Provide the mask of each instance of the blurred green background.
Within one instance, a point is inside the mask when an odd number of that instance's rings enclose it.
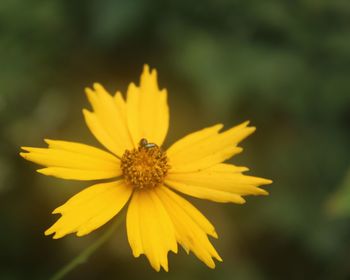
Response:
[[[83,90],[97,80],[113,92],[120,88],[124,93],[129,81],[138,81],[143,64],[147,63],[158,69],[161,87],[168,88],[171,111],[171,121],[166,146],[189,132],[219,122],[232,126],[248,119],[257,127],[257,132],[243,142],[244,153],[232,159],[233,163],[250,167],[248,174],[273,179],[269,197],[250,197],[244,206],[218,204],[191,199],[216,226],[220,239],[212,241],[225,261],[214,270],[210,270],[192,255],[188,256],[182,251],[177,255],[170,254],[170,273],[155,273],[144,257],[133,259],[123,228],[84,264],[73,271],[66,279],[350,279],[350,16],[350,0],[263,1],[257,0],[147,1],[135,0],[111,1],[82,1],[2,0],[0,4],[0,222],[0,279],[46,279],[100,236],[107,226],[83,238],[71,236],[55,241],[43,235],[43,231],[57,219],[50,212],[90,183],[59,180],[35,173],[36,166],[18,157],[19,146],[44,146],[43,137],[79,141],[99,146],[84,124],[81,109],[88,106]]]

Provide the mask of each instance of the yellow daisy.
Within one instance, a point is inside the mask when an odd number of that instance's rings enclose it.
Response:
[[[109,152],[81,143],[44,139],[49,148],[22,147],[21,157],[46,167],[36,170],[40,173],[64,179],[79,180],[104,180],[85,189],[71,198],[64,204],[52,212],[62,214],[57,222],[45,231],[45,235],[53,235],[54,240],[70,233],[83,236],[100,227],[117,215],[129,200],[126,222],[128,240],[134,256],[145,255],[154,269],[159,271],[161,267],[168,272],[167,254],[170,250],[177,254],[178,242],[188,253],[191,251],[210,268],[215,268],[214,260],[223,261],[209,240],[208,235],[218,238],[215,228],[204,215],[178,193],[219,202],[229,202],[244,204],[244,195],[268,195],[267,191],[258,187],[273,181],[241,174],[249,169],[222,162],[243,151],[237,144],[256,130],[246,122],[222,132],[223,124],[218,124],[187,135],[165,150],[162,145],[167,133],[169,124],[169,110],[167,102],[167,90],[158,88],[156,69],[152,71],[146,65],[141,76],[140,85],[130,84],[127,90],[126,101],[119,92],[112,96],[99,84],[94,84],[93,89],[87,88],[86,93],[92,107],[91,111],[84,109],[83,112],[87,126],[96,138]]]

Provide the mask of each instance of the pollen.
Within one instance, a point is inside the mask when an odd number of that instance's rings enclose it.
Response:
[[[137,189],[152,188],[156,187],[162,184],[167,173],[170,167],[168,163],[168,159],[165,152],[157,145],[152,143],[148,143],[146,139],[141,139],[138,149],[126,150],[123,155],[121,159],[121,167],[124,177],[125,181],[130,185]]]

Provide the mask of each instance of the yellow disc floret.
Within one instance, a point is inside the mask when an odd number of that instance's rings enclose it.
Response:
[[[169,169],[168,159],[165,152],[158,146],[156,144],[150,143],[145,139],[141,139],[138,149],[126,150],[121,159],[121,168],[126,182],[135,188],[141,189],[146,188],[153,188],[162,184],[165,177]]]

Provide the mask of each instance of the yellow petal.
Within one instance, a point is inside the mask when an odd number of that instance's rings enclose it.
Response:
[[[167,103],[167,91],[164,89],[160,90],[158,87],[157,77],[157,73],[154,68],[151,72],[147,64],[145,65],[141,77],[140,86],[138,87],[132,83],[129,85],[127,93],[127,114],[128,126],[135,146],[139,144],[140,139],[145,138],[151,143],[155,143],[160,146],[161,146],[167,134],[169,122],[169,109]]]
[[[95,82],[94,89],[86,88],[86,93],[94,112],[90,112],[84,108],[83,112],[87,125],[92,133],[97,139],[100,142],[108,149],[115,154],[120,157],[122,156],[126,149],[133,149],[133,144],[127,127],[126,112],[126,107],[125,102],[119,92],[113,97],[99,84]]]
[[[158,272],[162,266],[166,272],[168,270],[168,262],[167,255],[169,251],[177,252],[177,244],[173,225],[166,210],[162,202],[153,190],[138,190],[140,191],[135,191],[128,208],[127,217],[127,231],[129,243],[135,257],[139,257],[141,254],[145,254],[153,268]]]
[[[67,202],[53,211],[54,214],[58,213],[63,214],[56,223],[44,232],[46,236],[55,233],[53,237],[55,240],[71,233],[77,232],[77,236],[83,236],[100,227],[106,223],[116,215],[123,207],[131,196],[132,188],[128,187],[121,181],[114,182],[104,183],[94,185],[80,192],[67,201]]]
[[[170,173],[198,171],[224,161],[243,150],[237,146],[238,143],[249,135],[254,132],[255,128],[253,127],[247,127],[248,122],[246,122],[220,133],[219,131],[223,126],[220,124],[195,132],[184,137],[171,146],[167,151],[167,155],[169,159],[171,167],[169,171]]]
[[[218,202],[226,202],[243,203],[246,201],[240,196],[249,195],[268,195],[267,191],[257,187],[260,186],[272,183],[272,181],[265,179],[241,174],[239,170],[243,170],[244,169],[228,164],[218,164],[204,170],[197,172],[176,173],[168,174],[166,180],[166,184],[179,191],[192,196],[200,198],[212,200]]]
[[[37,171],[43,174],[66,179],[85,180],[91,180],[104,179],[116,177],[121,175],[120,160],[114,156],[104,151],[91,146],[79,143],[46,139],[45,142],[50,146],[47,148],[22,147],[26,152],[19,153],[22,157],[28,160],[47,167],[48,168],[40,169]]]
[[[217,238],[217,235],[213,226],[192,204],[167,188],[163,187],[157,187],[155,190],[160,199],[162,200],[171,219],[175,228],[176,238],[177,240],[187,252],[191,251],[210,268],[214,268],[215,264],[212,258],[215,258],[220,261],[222,260],[208,239],[207,234],[211,235]]]

